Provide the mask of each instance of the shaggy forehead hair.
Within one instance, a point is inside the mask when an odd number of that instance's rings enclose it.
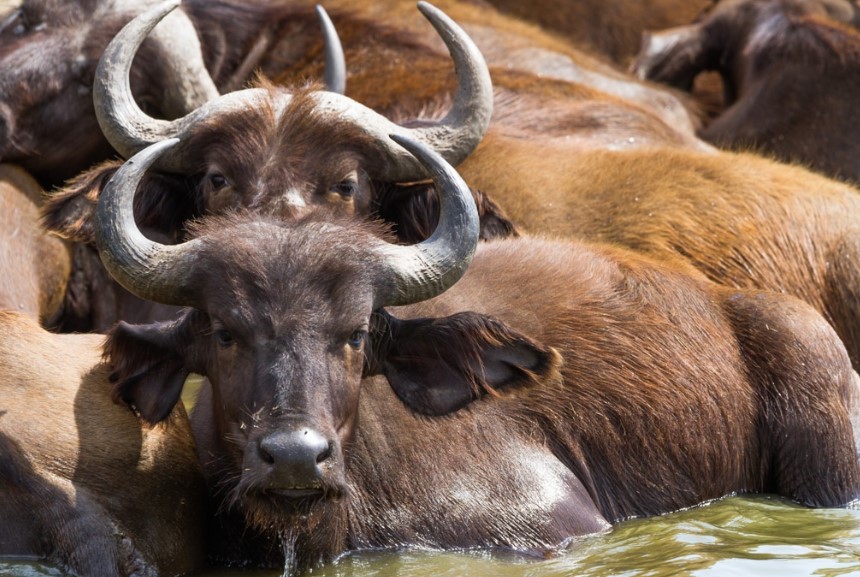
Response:
[[[367,286],[378,269],[372,246],[380,240],[391,242],[393,237],[385,224],[380,221],[356,219],[334,214],[324,206],[298,219],[286,221],[269,216],[240,211],[209,217],[191,224],[189,231],[191,236],[203,240],[200,263],[193,274],[197,282],[204,283],[205,300],[210,307],[248,308],[247,313],[253,316],[255,307],[262,308],[264,303],[275,306],[274,314],[283,309],[296,309],[319,306],[320,298],[336,304],[349,299],[352,286]]]
[[[351,151],[364,156],[367,161],[382,162],[377,141],[360,126],[318,109],[313,94],[323,89],[320,85],[312,84],[292,91],[277,86],[258,78],[254,87],[268,90],[268,97],[262,105],[225,116],[205,119],[189,141],[189,156],[202,164],[196,168],[204,171],[206,159],[218,151],[236,167],[257,169],[261,153],[277,153],[280,160],[305,167],[318,163],[327,164],[325,156],[340,151]],[[287,94],[293,95],[286,107],[281,104]]]

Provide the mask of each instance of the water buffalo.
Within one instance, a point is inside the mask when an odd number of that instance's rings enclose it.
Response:
[[[0,311],[0,519],[0,557],[41,559],[79,577],[179,575],[201,568],[205,563],[204,539],[205,485],[186,414],[178,405],[161,425],[149,426],[112,401],[108,367],[101,360],[102,335],[58,335],[45,331],[31,316],[12,311]]]
[[[402,136],[394,136],[431,171],[444,200],[438,226],[430,238],[412,247],[387,243],[373,223],[341,218],[322,208],[290,222],[247,213],[210,217],[195,225],[190,242],[166,246],[145,238],[136,228],[131,199],[144,174],[176,141],[157,143],[135,156],[114,176],[100,198],[97,237],[103,260],[117,280],[141,297],[191,307],[175,322],[115,327],[105,349],[114,370],[115,395],[148,422],[157,422],[172,409],[188,371],[207,375],[210,382],[191,417],[211,493],[217,497],[218,523],[234,549],[218,548],[234,562],[315,564],[349,550],[371,547],[495,547],[544,552],[630,516],[659,514],[732,493],[772,492],[811,506],[840,506],[859,495],[860,477],[851,420],[857,413],[857,381],[844,347],[825,320],[804,302],[779,294],[731,289],[711,283],[681,259],[652,259],[609,245],[531,238],[478,242],[478,218],[469,190],[454,170],[427,146]],[[236,551],[243,538],[261,540],[252,551]]]
[[[154,231],[177,239],[182,234],[183,223],[204,214],[222,212],[242,207],[290,219],[319,204],[330,205],[337,211],[364,218],[377,213],[395,224],[402,240],[413,240],[429,228],[430,209],[420,210],[431,192],[422,166],[387,143],[387,132],[407,132],[434,144],[450,162],[459,163],[481,140],[492,114],[492,86],[482,55],[464,32],[440,11],[423,3],[421,8],[449,46],[459,81],[456,97],[444,119],[407,129],[342,95],[320,90],[289,91],[269,84],[223,95],[184,117],[168,122],[150,117],[138,107],[128,87],[128,71],[137,46],[157,22],[175,6],[168,3],[135,18],[110,45],[101,64],[95,95],[100,122],[114,147],[127,156],[164,135],[183,135],[185,146],[148,179],[137,209],[140,222]],[[48,227],[79,243],[92,243],[93,211],[100,188],[122,162],[110,162],[83,174],[62,191],[52,196],[45,210]],[[64,327],[105,329],[119,318],[129,319],[116,310],[114,315],[99,313],[112,305],[101,300],[67,318]],[[475,190],[481,209],[485,236],[517,234],[515,229],[492,201]],[[88,269],[99,271],[94,249],[80,245],[81,261],[94,264]],[[106,285],[103,277],[94,284]]]
[[[718,71],[724,83],[726,110],[698,133],[702,138],[720,147],[738,150],[752,149],[783,160],[798,163],[833,177],[860,182],[860,172],[856,160],[860,152],[857,134],[860,118],[855,104],[859,96],[855,79],[860,72],[860,11],[855,4],[844,0],[722,0],[693,24],[646,35],[634,69],[639,76],[686,89],[701,71]]]
[[[70,249],[64,241],[40,227],[40,210],[43,200],[43,190],[31,176],[21,169],[12,165],[0,164],[0,241],[0,269],[3,273],[0,283],[0,308],[20,311],[49,325],[61,314],[72,262]]]

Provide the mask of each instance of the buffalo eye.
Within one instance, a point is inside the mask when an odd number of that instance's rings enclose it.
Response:
[[[354,180],[348,179],[339,182],[332,186],[330,190],[338,194],[347,199],[354,197],[358,188],[358,183]]]
[[[213,190],[218,190],[227,186],[229,183],[228,179],[221,173],[212,173],[208,175],[208,181],[210,185]]]
[[[216,340],[219,346],[224,347],[228,347],[232,346],[235,342],[232,335],[229,330],[223,329],[217,329],[214,334]]]
[[[347,342],[348,342],[349,346],[356,350],[360,348],[365,339],[367,335],[367,329],[356,329],[350,336]]]

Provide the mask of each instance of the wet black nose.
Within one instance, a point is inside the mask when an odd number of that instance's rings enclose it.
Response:
[[[321,477],[320,465],[332,455],[331,443],[320,433],[310,428],[301,428],[296,430],[283,430],[275,432],[261,439],[259,445],[260,458],[271,467],[269,485],[274,488],[288,490],[299,490],[320,487]]]

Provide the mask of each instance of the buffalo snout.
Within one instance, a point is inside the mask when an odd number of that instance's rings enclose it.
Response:
[[[275,492],[291,497],[299,497],[322,493],[324,489],[324,477],[333,453],[333,442],[320,432],[308,427],[281,429],[260,438],[256,445],[258,464],[261,474],[261,481],[266,491]]]

